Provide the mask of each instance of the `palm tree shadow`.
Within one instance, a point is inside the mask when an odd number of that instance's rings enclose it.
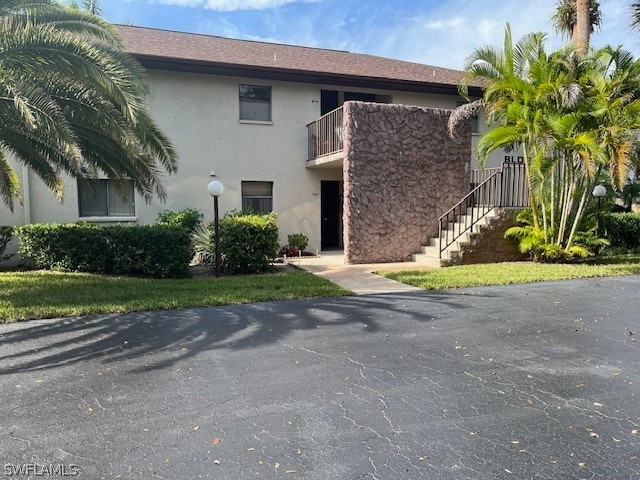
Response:
[[[371,334],[385,329],[385,324],[377,319],[390,317],[399,322],[424,322],[436,320],[443,308],[466,308],[464,300],[456,293],[411,292],[402,294],[297,300],[235,306],[104,315],[45,321],[35,321],[25,327],[19,324],[8,325],[0,340],[0,364],[0,375],[45,370],[97,359],[104,364],[115,364],[141,358],[134,370],[147,371],[164,368],[208,350],[243,350],[274,344],[288,338],[293,332],[329,327],[344,330],[345,335]],[[367,328],[352,329],[355,323]]]

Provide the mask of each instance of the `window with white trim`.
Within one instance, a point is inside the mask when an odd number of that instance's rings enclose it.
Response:
[[[271,122],[271,86],[242,85],[242,83],[239,87],[240,120],[251,121],[258,121]]]
[[[134,185],[132,180],[87,179],[78,180],[79,217],[135,217],[135,200]]]
[[[241,181],[242,201],[242,211],[252,211],[261,214],[266,214],[273,211],[273,182],[255,181]]]

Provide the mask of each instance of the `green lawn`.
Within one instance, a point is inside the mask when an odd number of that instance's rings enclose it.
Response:
[[[387,272],[382,271],[378,273],[391,279],[428,290],[523,283],[591,277],[598,277],[640,274],[640,255],[635,254],[600,257],[587,263],[575,264],[547,264],[528,262],[503,263],[470,265],[427,270]]]
[[[339,296],[351,293],[327,281],[304,271],[292,270],[251,276],[199,277],[178,280],[172,279],[161,280],[46,271],[0,272],[0,323],[39,318],[51,318],[99,313],[123,312],[225,305],[320,296]]]
[[[162,280],[46,271],[0,272],[0,323],[39,318],[50,318],[91,314],[227,305],[320,296],[343,296],[351,293],[323,279],[301,270],[287,270],[274,273],[247,276],[199,277],[176,280]],[[640,254],[601,257],[584,264],[545,264],[525,262],[473,265],[436,269],[378,273],[389,278],[428,290],[521,283],[578,278],[640,274]]]

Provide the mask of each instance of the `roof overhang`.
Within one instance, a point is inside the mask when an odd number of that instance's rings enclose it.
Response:
[[[145,68],[151,69],[205,74],[243,77],[269,80],[341,86],[352,88],[363,88],[454,95],[458,95],[457,87],[452,85],[383,78],[365,77],[297,70],[293,70],[231,64],[214,63],[136,54],[132,54]],[[482,97],[482,88],[470,86],[468,94],[472,97]]]

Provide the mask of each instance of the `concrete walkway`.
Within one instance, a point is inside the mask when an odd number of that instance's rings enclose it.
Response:
[[[288,263],[325,278],[338,285],[353,292],[357,295],[393,293],[420,291],[419,288],[397,282],[373,273],[379,271],[422,270],[430,268],[411,262],[350,265],[344,263],[344,256],[342,251],[323,251],[316,257],[289,258]]]

